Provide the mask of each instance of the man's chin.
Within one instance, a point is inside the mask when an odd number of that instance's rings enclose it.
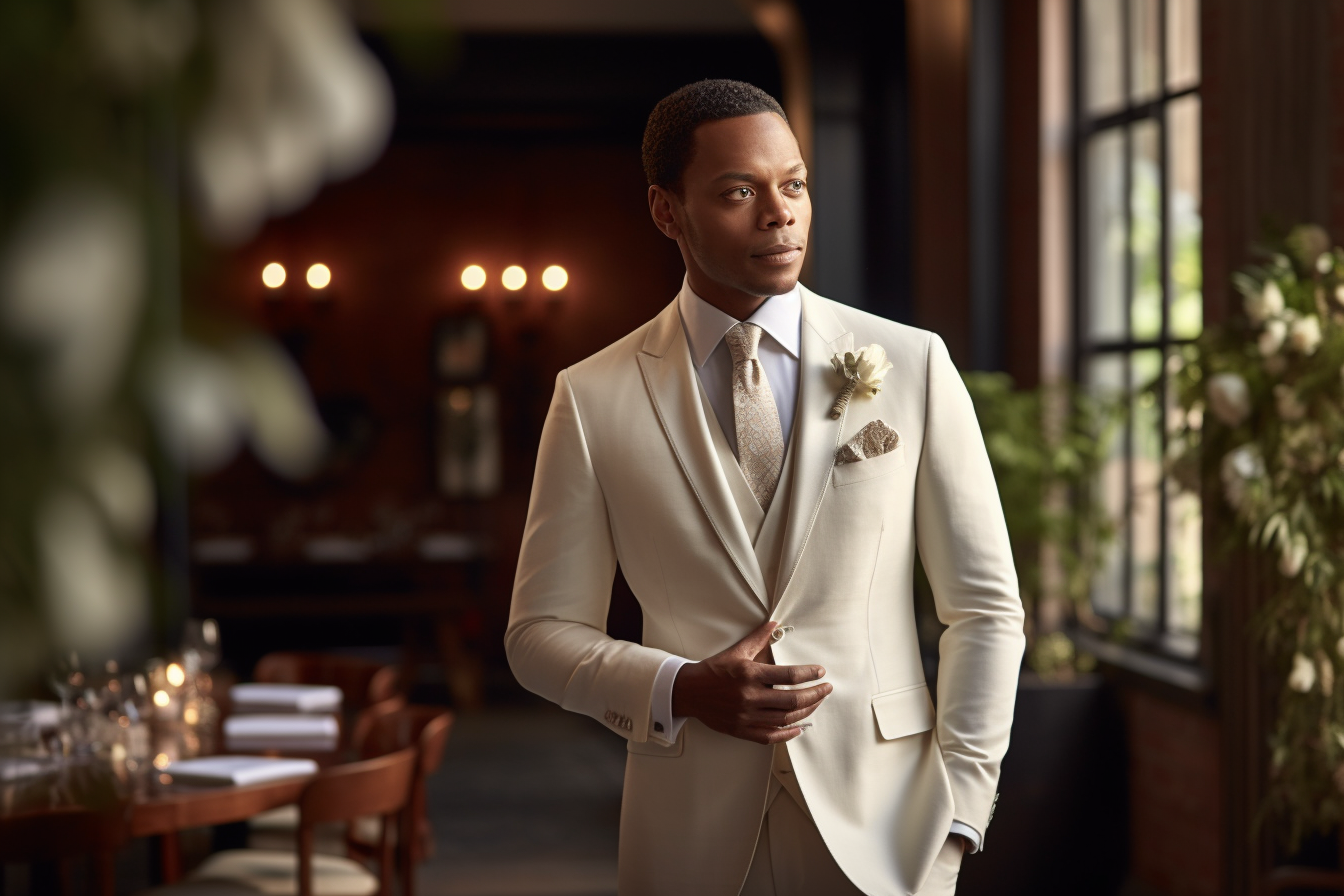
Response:
[[[755,277],[749,288],[744,288],[743,291],[762,298],[766,298],[790,292],[797,285],[800,271],[782,271],[778,274],[768,278]]]

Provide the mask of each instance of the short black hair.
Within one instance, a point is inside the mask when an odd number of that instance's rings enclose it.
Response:
[[[780,104],[764,90],[746,82],[724,79],[706,79],[685,86],[658,101],[648,119],[642,141],[643,166],[649,184],[668,187],[680,193],[682,175],[692,158],[694,130],[703,123],[764,113],[775,113],[788,122],[786,114]]]

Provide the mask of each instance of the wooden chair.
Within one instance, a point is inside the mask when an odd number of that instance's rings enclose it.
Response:
[[[391,896],[394,873],[394,839],[396,826],[409,801],[418,763],[418,749],[411,747],[383,755],[325,769],[307,784],[299,801],[300,822],[294,851],[247,849],[227,850],[211,856],[188,877],[188,886],[181,889],[182,894],[198,892],[190,888],[212,885],[251,887],[255,891],[273,896]],[[347,857],[314,853],[314,825],[351,820],[363,816],[377,816],[379,832],[373,854],[379,864],[379,875],[373,875],[364,864]],[[169,887],[153,891],[158,896],[175,896],[179,890]]]
[[[417,767],[413,778],[411,796],[398,828],[396,848],[402,891],[406,896],[414,896],[414,869],[416,864],[431,856],[433,848],[433,832],[428,818],[426,786],[427,778],[439,767],[455,718],[452,712],[442,707],[413,705],[401,709],[371,708],[361,715],[355,730],[355,747],[364,757],[414,746],[418,752]],[[371,857],[377,849],[378,827],[374,819],[360,818],[348,826],[346,838],[347,852],[353,857]]]
[[[61,893],[71,892],[69,861],[87,855],[93,859],[94,885],[99,896],[115,896],[115,851],[128,840],[129,827],[123,811],[100,812],[78,807],[48,809],[0,818],[0,865],[57,862],[57,887]],[[4,878],[0,869],[0,884]]]

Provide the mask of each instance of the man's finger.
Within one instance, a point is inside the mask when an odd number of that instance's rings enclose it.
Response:
[[[754,658],[769,645],[771,633],[779,624],[772,620],[767,620],[745,636],[731,648],[727,652],[741,655],[749,659]]]
[[[758,681],[764,684],[771,685],[787,684],[794,685],[818,680],[824,677],[826,673],[823,667],[811,665],[799,665],[785,666],[765,664],[758,664],[756,671]]]
[[[830,683],[822,683],[812,687],[795,690],[762,689],[750,697],[750,702],[757,708],[767,710],[781,710],[785,712],[793,712],[819,703],[834,689]]]
[[[802,727],[794,726],[790,726],[771,730],[767,732],[765,743],[772,744],[791,740],[803,734],[806,729]]]

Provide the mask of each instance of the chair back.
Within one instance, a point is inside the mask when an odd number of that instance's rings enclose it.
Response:
[[[362,816],[387,816],[396,814],[406,806],[411,794],[411,785],[417,769],[417,752],[414,746],[387,754],[323,769],[305,788],[299,802],[301,826],[307,828],[327,822],[346,821]]]
[[[446,708],[433,706],[412,705],[399,708],[388,706],[371,707],[358,721],[353,744],[362,757],[376,756],[415,745],[419,751],[419,774],[428,776],[438,768],[455,720],[454,714]]]
[[[253,681],[269,683],[331,685],[341,689],[346,708],[355,710],[400,696],[398,668],[359,658],[322,653],[281,651],[267,654],[256,664],[253,674]]]
[[[101,896],[112,896],[115,888],[115,851],[129,839],[129,830],[124,811],[96,811],[80,807],[61,807],[9,816],[0,816],[0,865],[26,863],[37,861],[61,861],[88,855],[94,859],[96,885]]]

